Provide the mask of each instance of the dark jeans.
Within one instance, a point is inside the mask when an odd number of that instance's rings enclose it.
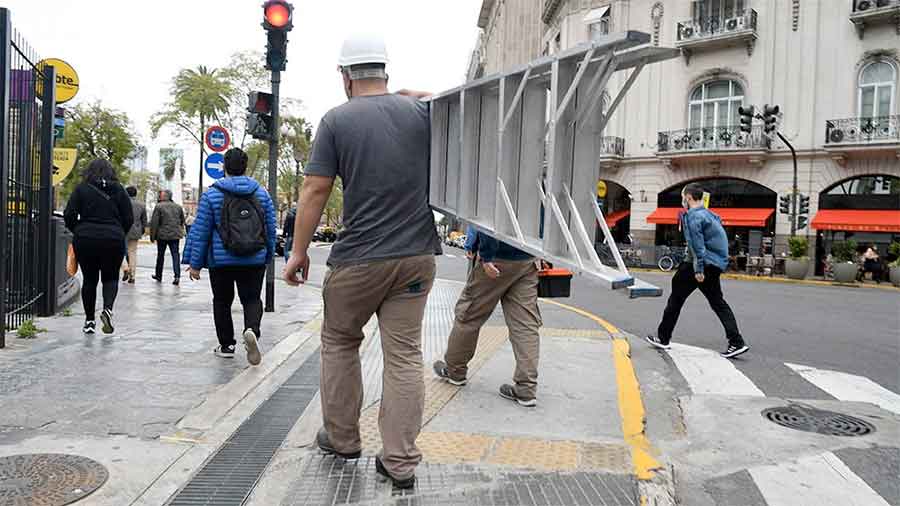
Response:
[[[720,281],[721,270],[713,266],[706,266],[704,271],[705,279],[702,284],[697,282],[694,276],[693,265],[685,262],[681,264],[672,279],[672,288],[657,335],[660,340],[665,343],[669,342],[683,306],[688,297],[698,288],[706,298],[710,306],[717,316],[725,330],[727,339],[730,344],[739,346],[745,344],[740,334],[733,311],[724,299]]]
[[[175,280],[180,278],[180,265],[179,240],[157,240],[157,254],[155,270],[155,274],[157,279],[161,280],[165,261],[165,252],[167,248],[169,249],[172,261]]]
[[[244,321],[244,329],[252,329],[259,338],[261,321],[263,313],[263,304],[261,300],[261,293],[265,274],[266,266],[233,266],[210,269],[210,282],[213,295],[213,311],[217,337],[221,346],[233,346],[236,342],[234,338],[234,330],[231,309],[235,294],[235,284],[237,288],[237,293],[243,307]]]
[[[119,279],[119,270],[122,264],[124,257],[122,250],[122,240],[116,239],[100,239],[80,238],[76,237],[73,244],[78,264],[83,276],[83,282],[81,293],[86,320],[91,321],[95,320],[97,285],[102,280],[103,290],[103,308],[112,310],[117,296]]]

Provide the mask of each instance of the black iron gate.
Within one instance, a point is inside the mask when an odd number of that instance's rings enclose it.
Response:
[[[50,256],[52,244],[50,225],[52,206],[52,164],[55,73],[52,68],[38,68],[38,57],[21,35],[12,28],[9,9],[0,8],[0,242],[0,349],[5,346],[5,331],[14,329],[37,314],[46,314],[46,307],[50,307]]]

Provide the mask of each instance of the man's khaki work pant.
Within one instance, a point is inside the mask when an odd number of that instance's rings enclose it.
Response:
[[[463,379],[467,377],[468,365],[475,353],[480,329],[489,318],[499,301],[502,305],[516,362],[516,368],[513,378],[517,395],[526,399],[535,398],[537,385],[539,354],[539,331],[542,321],[537,302],[538,294],[538,275],[534,260],[516,261],[495,260],[494,264],[500,269],[500,278],[492,279],[487,276],[481,264],[477,264],[470,270],[467,283],[456,306],[456,314],[445,357],[449,375],[455,379]]]
[[[422,456],[415,442],[421,428],[424,402],[423,360],[421,347],[422,325],[427,298],[435,278],[435,261],[433,255],[427,255],[337,267],[327,274],[323,285],[324,319],[322,332],[320,388],[325,429],[334,448],[341,453],[352,453],[362,450],[359,420],[363,399],[363,387],[359,349],[364,337],[363,328],[373,314],[377,315],[384,358],[383,390],[379,416],[379,426],[383,442],[382,463],[395,479],[405,479],[411,477]]]

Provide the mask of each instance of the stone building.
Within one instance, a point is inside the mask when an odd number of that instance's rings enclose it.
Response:
[[[608,188],[603,203],[616,237],[625,242],[629,235],[638,241],[648,262],[661,245],[681,245],[676,223],[680,188],[689,181],[701,181],[711,194],[711,206],[723,219],[735,251],[782,254],[791,229],[789,216],[779,212],[779,198],[792,193],[794,168],[790,151],[777,137],[766,136],[759,121],[749,135],[739,130],[739,106],[779,104],[779,129],[797,151],[798,192],[810,198],[809,223],[797,232],[810,238],[810,253],[818,256],[817,271],[832,242],[851,238],[862,244],[875,243],[883,253],[889,243],[900,239],[900,0],[485,0],[479,22],[482,31],[468,77],[488,74],[616,32],[635,30],[651,34],[653,44],[682,49],[682,57],[648,67],[640,76],[602,134],[605,151],[597,160],[597,177]],[[610,82],[611,94],[628,76],[616,74]]]

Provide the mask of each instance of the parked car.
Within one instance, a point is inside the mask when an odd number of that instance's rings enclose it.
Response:
[[[326,226],[321,226],[323,227],[318,227],[313,237],[313,241],[318,242],[333,242],[337,240],[337,233],[334,227]]]

